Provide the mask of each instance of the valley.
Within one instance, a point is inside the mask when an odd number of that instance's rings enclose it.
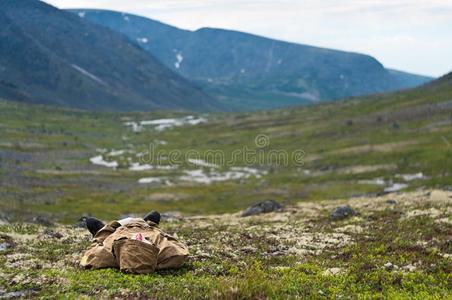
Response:
[[[404,91],[293,108],[249,113],[222,114],[218,113],[194,114],[161,111],[132,113],[112,113],[94,112],[2,101],[0,113],[2,138],[0,143],[1,175],[0,199],[4,212],[12,220],[30,218],[37,214],[66,223],[72,223],[84,214],[96,214],[103,218],[116,218],[124,214],[141,213],[154,209],[164,212],[173,211],[184,214],[204,214],[236,212],[260,201],[271,199],[286,203],[378,195],[390,192],[429,188],[450,189],[452,184],[450,169],[450,144],[452,140],[450,132],[452,105],[451,78],[450,74],[424,86]]]

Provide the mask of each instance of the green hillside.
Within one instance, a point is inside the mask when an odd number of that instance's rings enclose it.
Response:
[[[92,213],[104,218],[115,218],[124,213],[142,213],[151,209],[196,214],[235,212],[264,199],[273,199],[287,203],[311,200],[329,199],[381,194],[385,189],[391,190],[406,184],[406,191],[427,187],[449,189],[452,185],[451,165],[452,75],[450,74],[425,86],[400,92],[356,98],[296,108],[226,115],[218,114],[195,115],[187,119],[185,115],[176,112],[114,113],[89,112],[45,106],[27,105],[3,100],[0,104],[0,131],[1,176],[0,197],[2,210],[12,219],[40,214],[66,222],[73,222],[83,214]],[[157,130],[166,125],[143,125],[141,131],[136,131],[125,122],[174,118],[181,123],[198,123]],[[187,158],[204,160],[219,166],[199,166],[189,162]],[[146,150],[160,151],[160,162],[152,161]]]

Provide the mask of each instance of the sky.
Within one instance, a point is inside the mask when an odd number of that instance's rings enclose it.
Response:
[[[281,40],[329,48],[369,54],[376,58],[386,67],[436,77],[452,71],[452,0],[236,0],[44,0],[48,3],[60,8],[97,8],[115,10],[145,16],[180,28],[194,30],[203,27],[213,27],[243,31]]]

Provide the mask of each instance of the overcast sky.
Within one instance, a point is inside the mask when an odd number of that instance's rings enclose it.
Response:
[[[369,54],[376,58],[387,67],[426,75],[439,76],[452,70],[452,0],[45,0],[49,3],[60,8],[98,8],[122,11],[149,17],[181,28],[195,30],[202,27],[213,27],[239,30],[287,41]]]

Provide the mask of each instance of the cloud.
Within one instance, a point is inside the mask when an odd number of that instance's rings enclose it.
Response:
[[[374,56],[387,66],[423,74],[438,76],[452,70],[452,52],[443,49],[451,49],[452,37],[449,31],[452,26],[452,2],[440,0],[269,0],[167,0],[163,1],[135,0],[48,0],[47,2],[62,8],[99,8],[123,11],[145,16],[186,29],[196,30],[201,27],[215,27],[239,30],[283,40],[339,49],[366,53]]]

